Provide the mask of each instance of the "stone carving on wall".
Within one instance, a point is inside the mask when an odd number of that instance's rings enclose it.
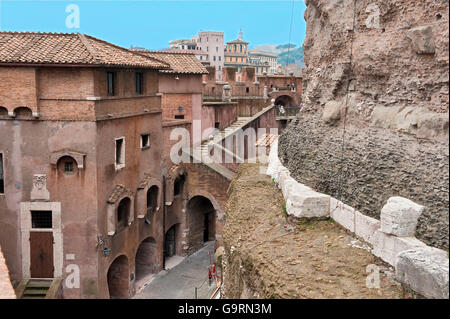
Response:
[[[228,84],[223,86],[223,91],[222,100],[225,102],[231,102],[231,88]]]
[[[33,187],[31,193],[31,200],[34,201],[47,201],[50,199],[50,195],[46,185],[47,179],[47,178],[46,174],[35,174],[33,177]]]

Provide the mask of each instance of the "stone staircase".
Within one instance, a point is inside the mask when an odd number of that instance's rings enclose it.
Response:
[[[251,117],[240,117],[228,127],[214,135],[211,139],[206,140],[201,143],[193,148],[190,155],[198,162],[202,163],[223,176],[229,180],[234,179],[236,175],[233,171],[218,163],[207,163],[204,159],[208,157],[208,152],[210,152],[213,148],[212,144],[232,156],[234,161],[243,161],[243,159],[239,158],[236,154],[221,146],[223,140],[232,135],[237,131],[245,127],[256,119],[263,114],[272,109],[275,105],[270,105]]]
[[[62,280],[57,278],[55,279],[27,279],[23,280],[15,290],[18,299],[56,299],[60,297],[60,292]]]

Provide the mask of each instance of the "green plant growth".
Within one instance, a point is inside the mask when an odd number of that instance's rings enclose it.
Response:
[[[282,210],[283,216],[284,214],[287,218],[288,214],[286,207],[286,202],[283,202],[282,206]]]

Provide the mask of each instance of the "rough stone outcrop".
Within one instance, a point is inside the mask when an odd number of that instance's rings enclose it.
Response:
[[[296,121],[290,124],[280,137],[279,156],[294,178],[317,191],[328,194],[370,216],[379,218],[379,212],[388,198],[395,196],[408,198],[426,208],[419,219],[416,236],[428,244],[441,248],[449,248],[448,227],[449,223],[448,204],[449,159],[448,144],[449,118],[449,43],[448,36],[449,2],[444,0],[308,0],[305,14],[307,32],[303,47],[306,66],[303,72],[303,108]]]

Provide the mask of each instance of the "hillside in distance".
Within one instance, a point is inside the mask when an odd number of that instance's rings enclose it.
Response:
[[[290,64],[296,64],[302,67],[304,66],[303,53],[303,49],[295,44],[287,44],[279,45],[269,44],[257,46],[252,49],[257,50],[270,52],[278,55],[278,62],[283,66]]]

